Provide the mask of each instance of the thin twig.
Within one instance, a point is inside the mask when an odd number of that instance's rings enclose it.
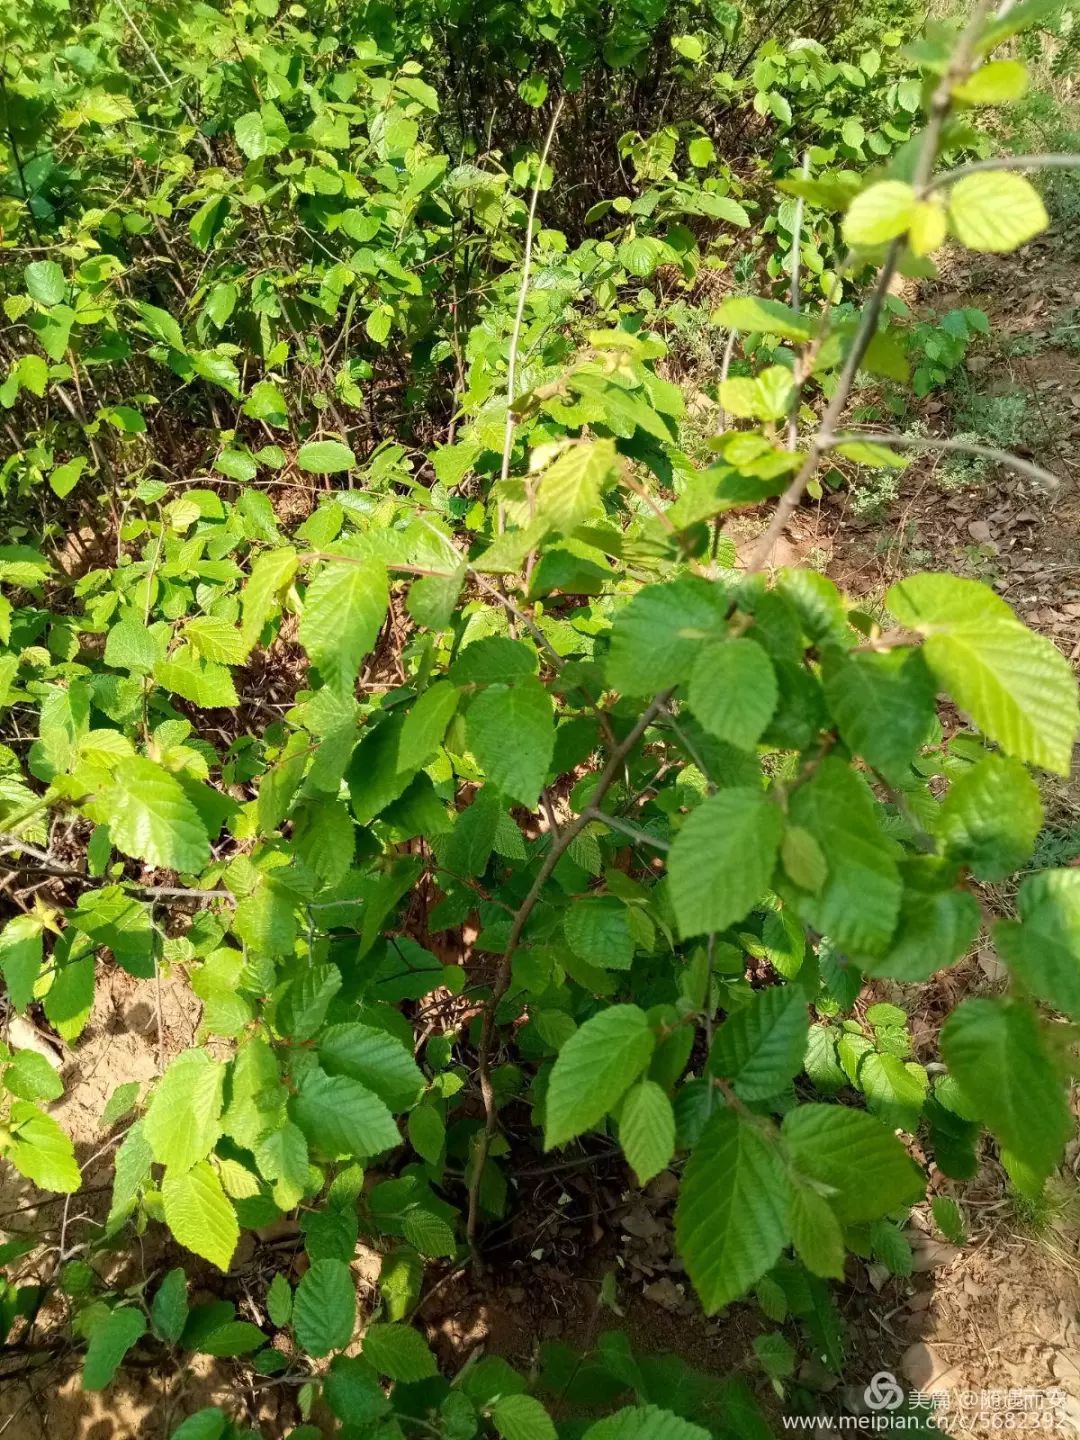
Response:
[[[932,436],[923,437],[888,431],[856,431],[828,434],[823,431],[818,437],[818,443],[825,450],[845,444],[868,443],[898,448],[965,453],[989,459],[1040,483],[1050,490],[1057,490],[1062,482],[1053,473],[1008,451],[979,443],[952,438]]]
[[[801,307],[800,282],[801,254],[801,239],[804,210],[804,197],[801,193],[797,198],[793,226],[791,258],[790,305],[794,314],[799,315]],[[787,423],[787,437],[786,448],[790,451],[795,451],[797,442],[799,397],[797,393]],[[808,151],[804,153],[801,173],[804,180],[809,177],[810,157]]]
[[[938,175],[929,182],[926,188],[927,193],[941,189],[969,175],[988,171],[1013,170],[1064,169],[1080,168],[1080,153],[1038,153],[1014,156],[1006,155],[969,162]]]

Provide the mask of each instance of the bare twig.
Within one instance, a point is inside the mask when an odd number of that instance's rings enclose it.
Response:
[[[966,163],[936,176],[926,186],[927,193],[941,189],[969,175],[988,171],[1009,170],[1020,171],[1044,169],[1069,169],[1080,168],[1080,153],[1034,153],[1026,155],[1004,155]]]
[[[818,442],[822,449],[830,449],[844,444],[869,443],[904,449],[958,452],[986,458],[1029,478],[1052,490],[1058,489],[1062,483],[1053,473],[1034,463],[1007,451],[995,447],[960,439],[932,436],[915,436],[893,431],[853,431],[834,434],[819,433]]]

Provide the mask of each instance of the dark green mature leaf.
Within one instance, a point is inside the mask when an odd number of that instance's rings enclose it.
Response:
[[[363,1358],[380,1374],[404,1383],[412,1383],[432,1377],[438,1372],[435,1359],[420,1333],[406,1325],[394,1324],[376,1324],[368,1327],[364,1335],[362,1349]]]
[[[393,1110],[407,1110],[415,1103],[425,1087],[425,1080],[411,1053],[396,1036],[359,1022],[326,1026],[317,1037],[316,1045],[321,1065],[329,1075],[343,1075],[360,1082],[380,1098]]]
[[[690,814],[676,837],[669,854],[669,881],[671,898],[681,934],[686,937],[722,930],[744,918],[768,889],[775,866],[783,825],[780,811],[764,792],[735,786],[711,796]]]
[[[707,645],[702,648],[691,673],[688,696],[691,707],[704,727],[718,738],[744,749],[752,749],[765,730],[776,708],[779,691],[773,666],[763,648],[751,640],[737,638]]]
[[[750,1002],[727,1018],[716,1033],[708,1063],[709,1073],[732,1082],[736,1094],[746,1101],[767,1099],[778,1094],[802,1069],[809,1029],[809,1018],[805,996],[797,986],[774,986],[766,990],[756,992]]]
[[[677,684],[690,676],[704,641],[722,638],[725,630],[726,597],[720,586],[692,576],[683,576],[675,580],[643,589],[615,615],[606,667],[608,683],[626,695],[650,696]]]
[[[1043,810],[1038,788],[1021,762],[992,754],[958,776],[952,783],[934,827],[949,857],[967,866],[977,878],[988,881],[999,880],[1022,866],[1030,857],[1043,822]]]
[[[897,649],[881,652],[855,653],[827,652],[821,673],[826,699],[845,743],[889,780],[897,784],[904,778],[920,745],[927,739],[934,717],[934,683],[920,653]]]
[[[574,953],[587,962],[607,969],[630,970],[636,943],[631,932],[629,912],[625,904],[615,896],[589,896],[573,902],[564,915],[563,927],[567,942]]]
[[[290,1114],[314,1150],[328,1157],[348,1156],[363,1159],[396,1147],[400,1142],[400,1134],[384,1101],[358,1081],[345,1075],[329,1075],[319,1068],[311,1068],[305,1072],[297,1092],[290,1103]]]
[[[947,1019],[941,1033],[941,1051],[972,1112],[984,1121],[996,1139],[1040,1179],[1047,1177],[1059,1162],[1072,1127],[1062,1079],[1045,1045],[1038,1016],[1031,1006],[1015,1000],[976,998],[964,1000]]]
[[[584,1435],[583,1440],[708,1440],[708,1432],[671,1411],[660,1409],[653,1405],[621,1409],[615,1414],[590,1426]]]
[[[1028,877],[1021,884],[1017,899],[1020,922],[1001,921],[994,927],[993,936],[997,949],[1012,971],[1039,998],[1076,1020],[1080,1020],[1080,868],[1039,873]]]
[[[937,971],[957,962],[967,953],[979,931],[981,915],[977,899],[966,892],[955,890],[933,893],[910,890],[904,894],[895,935],[889,948],[878,958],[862,956],[859,962],[867,974],[887,976],[903,981],[922,981]]]
[[[322,1259],[314,1262],[301,1278],[294,1295],[292,1309],[292,1324],[298,1343],[305,1352],[317,1359],[348,1346],[356,1321],[356,1291],[349,1266],[342,1260]]]
[[[789,1181],[776,1144],[753,1122],[724,1107],[713,1114],[693,1152],[685,1172],[676,1212],[677,1245],[707,1314],[712,1314],[741,1296],[774,1266],[789,1238]]]
[[[807,782],[797,788],[790,799],[789,816],[792,822],[814,836],[825,858],[828,872],[818,895],[800,895],[796,903],[805,920],[855,957],[884,954],[897,923],[902,888],[896,862],[899,849],[881,830],[872,796],[862,779],[837,757],[826,758]]]
[[[488,781],[505,796],[529,808],[535,808],[554,753],[555,732],[551,697],[540,681],[529,677],[510,686],[491,684],[471,702],[466,718],[466,729],[469,746],[481,766]]]
[[[1008,754],[1066,776],[1069,772],[1072,748],[1080,723],[1076,681],[1066,660],[1049,639],[1035,634],[1022,624],[1004,601],[979,582],[946,575],[919,574],[892,586],[886,597],[887,606],[902,623],[924,635],[923,653],[936,679],[988,737],[998,742]]]
[[[386,568],[375,558],[359,560],[353,557],[327,563],[308,586],[300,622],[300,639],[311,660],[329,684],[344,693],[350,692],[355,682],[361,662],[374,646],[387,612],[389,593]]]
[[[874,1220],[921,1198],[925,1189],[925,1177],[898,1139],[878,1119],[863,1112],[825,1104],[807,1104],[795,1108],[784,1117],[781,1134],[786,1153],[797,1171],[834,1191],[829,1200],[843,1224]]]
[[[550,1150],[596,1126],[649,1064],[656,1042],[645,1013],[635,1005],[615,1005],[598,1012],[584,1023],[562,1046],[551,1074],[545,1105],[545,1149]]]
[[[142,1310],[132,1305],[124,1305],[110,1311],[94,1328],[91,1334],[83,1371],[83,1389],[90,1391],[101,1390],[111,1383],[125,1355],[147,1330],[147,1322]]]

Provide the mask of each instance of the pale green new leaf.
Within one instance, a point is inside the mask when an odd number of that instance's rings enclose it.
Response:
[[[7,1123],[12,1137],[3,1153],[20,1173],[40,1188],[61,1193],[72,1193],[80,1189],[81,1175],[71,1139],[54,1119],[29,1102],[19,1100],[12,1103]]]
[[[789,307],[775,300],[744,296],[734,296],[723,301],[711,318],[714,324],[742,332],[762,332],[798,342],[807,340],[813,335],[814,323],[812,316],[798,314]]]
[[[635,1005],[614,1005],[590,1017],[562,1046],[551,1073],[545,1105],[545,1150],[550,1150],[596,1126],[649,1064],[656,1042],[645,1013]]]
[[[421,1334],[408,1326],[399,1324],[375,1324],[368,1327],[362,1341],[362,1356],[377,1372],[393,1380],[408,1384],[430,1378],[437,1373],[436,1361]]]
[[[40,975],[43,962],[43,937],[41,920],[33,914],[21,914],[9,920],[0,933],[0,968],[11,1004],[22,1014],[34,999],[34,989]]]
[[[1047,228],[1050,222],[1045,206],[1035,187],[1022,175],[1004,169],[997,171],[987,171],[965,176],[952,186],[948,199],[949,214],[953,231],[962,244],[975,251],[1000,253],[1014,250]]]
[[[299,638],[309,657],[327,683],[343,693],[351,693],[361,662],[374,646],[386,616],[389,600],[389,588],[385,567],[373,557],[358,561],[352,558],[327,563],[307,588],[299,629]]]
[[[679,929],[684,938],[722,930],[744,918],[768,889],[776,862],[783,822],[780,811],[761,790],[733,786],[710,797],[690,814],[675,839],[670,852],[668,874],[671,898]]]
[[[661,1087],[650,1079],[643,1079],[628,1091],[619,1114],[619,1140],[627,1160],[634,1172],[640,1186],[644,1186],[670,1163],[675,1149],[675,1118],[671,1103]]]
[[[349,1267],[343,1260],[321,1259],[313,1263],[300,1280],[295,1292],[292,1305],[292,1324],[297,1341],[303,1351],[315,1358],[321,1358],[348,1345],[356,1322],[356,1291]]]
[[[871,185],[853,199],[845,215],[842,234],[846,243],[853,246],[874,247],[885,243],[906,231],[910,225],[916,204],[916,195],[912,185],[896,180],[884,180]]]
[[[526,1394],[509,1394],[500,1397],[491,1408],[491,1417],[495,1428],[502,1440],[557,1440],[557,1434],[554,1424],[544,1406],[535,1398]]]
[[[675,1217],[677,1245],[706,1313],[711,1315],[741,1296],[774,1266],[789,1238],[788,1214],[790,1187],[777,1145],[753,1122],[724,1107],[714,1112],[693,1151],[684,1174]]]
[[[245,646],[249,649],[256,644],[266,623],[279,610],[281,594],[291,582],[296,572],[298,560],[296,551],[290,545],[277,549],[266,551],[259,555],[251,567],[249,578],[241,597],[242,622],[241,629]]]
[[[709,1440],[709,1433],[700,1427],[669,1411],[649,1405],[642,1407],[625,1408],[589,1427],[582,1440]]]
[[[858,1085],[866,1097],[869,1109],[891,1127],[913,1133],[917,1130],[927,1092],[927,1075],[923,1067],[914,1062],[906,1062],[896,1055],[871,1052],[864,1056],[858,1068]]]
[[[1064,1146],[1073,1129],[1063,1082],[1043,1040],[1039,1018],[1031,1006],[1016,1000],[978,998],[966,999],[949,1015],[941,1032],[941,1053],[974,1113],[981,1117],[999,1143],[1017,1157],[1039,1179],[1045,1179],[1060,1162]]]
[[[949,858],[966,865],[979,880],[998,881],[1022,867],[1031,855],[1043,822],[1043,809],[1037,786],[1021,762],[992,754],[955,778],[946,796],[934,826]]]
[[[239,1239],[239,1227],[235,1211],[225,1194],[215,1172],[207,1161],[201,1161],[188,1172],[167,1171],[160,1190],[166,1222],[177,1242],[222,1270],[227,1270]]]
[[[308,473],[329,474],[341,473],[352,469],[356,464],[356,456],[350,447],[337,440],[310,441],[300,447],[295,458],[298,468]]]
[[[981,730],[1011,755],[1063,775],[1069,774],[1073,742],[1080,724],[1076,681],[1066,660],[1050,640],[1025,628],[1005,602],[979,582],[947,575],[921,574],[894,585],[885,598],[889,609],[904,624],[924,635],[923,653],[936,678]]]
[[[161,766],[148,759],[136,756],[121,760],[113,771],[114,785],[106,792],[100,807],[102,815],[107,817],[112,844],[122,853],[157,867],[191,873],[199,872],[210,859],[210,844],[202,819],[176,778]]]
[[[143,1123],[144,1133],[156,1161],[178,1171],[185,1171],[208,1156],[221,1135],[220,1119],[223,1106],[225,1067],[211,1058],[204,1049],[192,1049],[177,1056],[155,1087]]]
[[[618,477],[618,460],[614,440],[604,439],[572,445],[563,451],[541,475],[537,491],[536,504],[538,515],[564,534],[570,533],[591,516],[596,509],[603,493]]]

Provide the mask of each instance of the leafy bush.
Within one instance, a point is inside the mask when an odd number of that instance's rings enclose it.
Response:
[[[136,15],[116,0],[75,36],[66,13],[39,5],[7,15],[6,379],[0,392],[16,447],[2,471],[13,542],[0,549],[4,864],[35,885],[0,935],[6,998],[75,1046],[92,1010],[98,956],[151,985],[164,970],[186,977],[203,1007],[198,1038],[150,1087],[121,1086],[102,1120],[119,1144],[104,1228],[39,1284],[11,1283],[2,1299],[8,1332],[56,1294],[92,1390],[107,1386],[133,1346],[158,1364],[192,1353],[248,1358],[256,1375],[296,1388],[301,1437],[321,1401],[349,1435],[550,1438],[553,1394],[594,1411],[557,1432],[600,1440],[697,1440],[757,1425],[746,1391],[630,1354],[621,1336],[603,1336],[595,1363],[553,1350],[535,1387],[493,1356],[447,1380],[411,1319],[428,1265],[466,1264],[516,1198],[509,1128],[587,1156],[598,1131],[617,1140],[636,1184],[679,1171],[676,1239],[694,1290],[710,1315],[754,1290],[774,1322],[797,1316],[824,1355],[838,1352],[827,1289],[851,1251],[904,1270],[903,1216],[925,1193],[924,1155],[959,1180],[974,1173],[985,1126],[1020,1192],[1037,1196],[1068,1139],[1066,1029],[1044,1019],[1042,1004],[1078,1018],[1079,872],[1043,869],[1020,884],[1016,918],[992,922],[1010,991],[963,1001],[945,1021],[935,1073],[913,1057],[903,1008],[882,1002],[852,1016],[865,978],[917,983],[964,956],[982,927],[981,889],[1026,865],[1042,825],[1036,770],[1067,774],[1080,714],[1069,664],[985,586],[945,575],[915,575],[892,586],[875,618],[812,571],[767,572],[775,540],[829,453],[878,468],[912,437],[840,428],[857,372],[907,381],[910,334],[882,302],[897,267],[924,274],[947,234],[975,251],[1012,251],[1047,224],[1040,198],[1016,167],[934,173],[939,151],[982,153],[969,111],[1023,89],[1022,66],[990,55],[1041,15],[1039,4],[833,65],[818,42],[747,41],[738,11],[628,10],[599,43],[592,7],[503,11],[166,7]],[[241,1237],[288,1215],[299,1215],[309,1268],[275,1276],[253,1311],[223,1299],[192,1306],[183,1268],[113,1292],[91,1262],[161,1223],[184,1250],[227,1273]],[[639,103],[655,46],[672,81],[764,128],[784,199],[747,245],[771,275],[814,274],[817,294],[707,296],[736,237],[770,212],[761,177],[727,165],[692,112],[674,125]],[[82,1181],[72,1143],[46,1108],[61,1088],[48,1062],[25,1050],[3,1052],[3,1158],[37,1187],[72,1195]],[[703,309],[742,362],[707,380],[711,464],[687,453],[701,426],[671,375],[666,306]],[[622,180],[566,226],[554,229],[582,97],[653,118],[590,162]],[[377,1312],[357,1348],[352,1258],[360,1236],[383,1254]],[[736,569],[725,516],[778,499],[747,568]],[[248,1433],[215,1408],[181,1423],[183,1440]],[[786,1343],[766,1336],[758,1357],[777,1385],[791,1370]],[[29,1231],[2,1251],[13,1266],[46,1243]],[[511,86],[508,150],[492,98]],[[514,47],[535,32],[544,67]],[[887,172],[854,169],[898,148]]]

